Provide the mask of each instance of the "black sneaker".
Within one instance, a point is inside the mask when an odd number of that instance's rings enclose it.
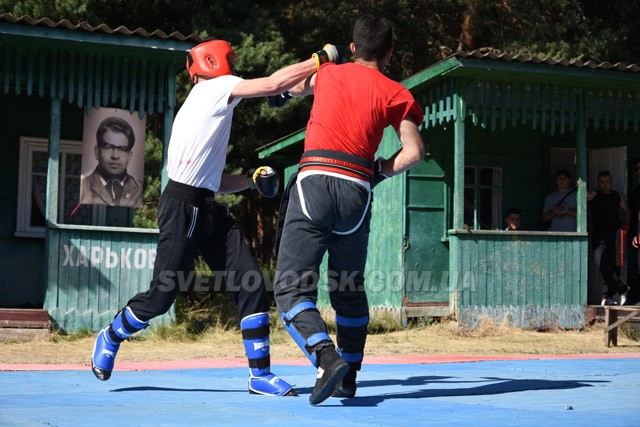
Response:
[[[313,405],[319,404],[331,396],[336,386],[343,378],[349,370],[349,366],[340,356],[333,347],[328,347],[319,354],[320,366],[318,369],[318,374],[314,388],[309,398],[310,403]]]
[[[356,379],[357,371],[354,366],[350,366],[348,373],[344,377],[338,384],[332,393],[332,397],[341,398],[351,398],[355,397],[356,391]]]

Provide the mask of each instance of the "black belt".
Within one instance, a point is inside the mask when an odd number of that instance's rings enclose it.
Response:
[[[215,204],[215,193],[208,189],[196,187],[170,180],[169,180],[163,192],[170,197],[185,201],[197,205],[211,205]]]

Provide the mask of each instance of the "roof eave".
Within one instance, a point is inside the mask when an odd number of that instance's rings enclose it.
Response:
[[[405,87],[412,91],[419,89],[423,85],[432,83],[439,80],[460,67],[461,65],[457,57],[449,57],[409,77],[401,82]]]
[[[273,154],[277,152],[281,151],[300,142],[304,140],[306,136],[306,128],[299,131],[265,145],[257,149],[259,158],[264,159],[269,157]]]
[[[622,86],[627,88],[634,87],[640,88],[640,73],[621,71],[599,67],[560,65],[554,65],[546,63],[527,63],[512,61],[491,60],[474,58],[456,58],[459,66],[451,70],[448,76],[478,79],[497,80],[508,80],[537,83],[567,84],[573,86],[600,87],[615,88]]]
[[[106,47],[124,51],[145,50],[152,49],[159,56],[172,56],[177,55],[181,56],[195,45],[195,41],[156,38],[152,37],[142,37],[133,35],[111,34],[90,32],[57,28],[51,28],[39,26],[32,26],[0,22],[0,36],[20,40],[20,44],[27,45],[51,45],[57,42],[63,43],[67,46],[74,46],[80,51],[100,51]]]

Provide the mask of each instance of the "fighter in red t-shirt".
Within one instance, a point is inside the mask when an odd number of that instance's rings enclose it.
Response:
[[[410,116],[418,126],[422,121],[423,112],[407,88],[399,83],[388,78],[376,69],[359,63],[348,63],[340,65],[326,62],[318,71],[315,80],[314,102],[307,128],[305,143],[305,150],[334,150],[354,155],[373,161],[385,128],[391,126],[398,132],[402,120]]]
[[[288,206],[279,213],[286,213],[279,246],[274,291],[280,315],[289,333],[319,371],[309,402],[316,405],[331,396],[346,398],[355,397],[357,371],[361,369],[369,319],[364,275],[367,253],[372,196],[371,189],[384,178],[406,171],[424,160],[425,149],[418,127],[423,117],[423,112],[407,89],[382,74],[392,52],[392,27],[387,19],[372,15],[363,15],[356,21],[350,48],[355,57],[354,63],[320,66],[316,74],[292,89],[279,99],[313,93],[315,97],[307,130],[303,155],[295,184],[291,185]],[[324,253],[328,252],[328,280],[331,305],[336,313],[337,349],[327,332],[327,327],[316,306],[319,269]],[[393,126],[403,147],[387,160],[374,158],[384,130],[389,125]]]

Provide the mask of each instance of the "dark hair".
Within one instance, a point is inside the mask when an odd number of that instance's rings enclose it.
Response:
[[[386,55],[393,45],[393,31],[391,22],[386,18],[372,14],[366,14],[361,16],[356,20],[353,31],[353,42],[356,47],[356,56],[368,61],[381,59]]]
[[[511,208],[507,210],[505,217],[505,219],[509,217],[512,214],[516,214],[521,216],[521,210],[517,208]]]
[[[612,178],[610,171],[600,171],[599,173],[598,171],[597,178],[599,179],[601,177],[607,177]]]
[[[558,171],[555,176],[556,178],[562,175],[567,177],[567,178],[571,179],[571,175],[569,171],[565,169],[562,169]]]
[[[125,119],[113,116],[105,119],[100,123],[96,133],[96,139],[99,146],[103,146],[104,142],[103,138],[108,129],[116,133],[122,133],[127,137],[129,150],[135,145],[135,135],[132,127]]]

